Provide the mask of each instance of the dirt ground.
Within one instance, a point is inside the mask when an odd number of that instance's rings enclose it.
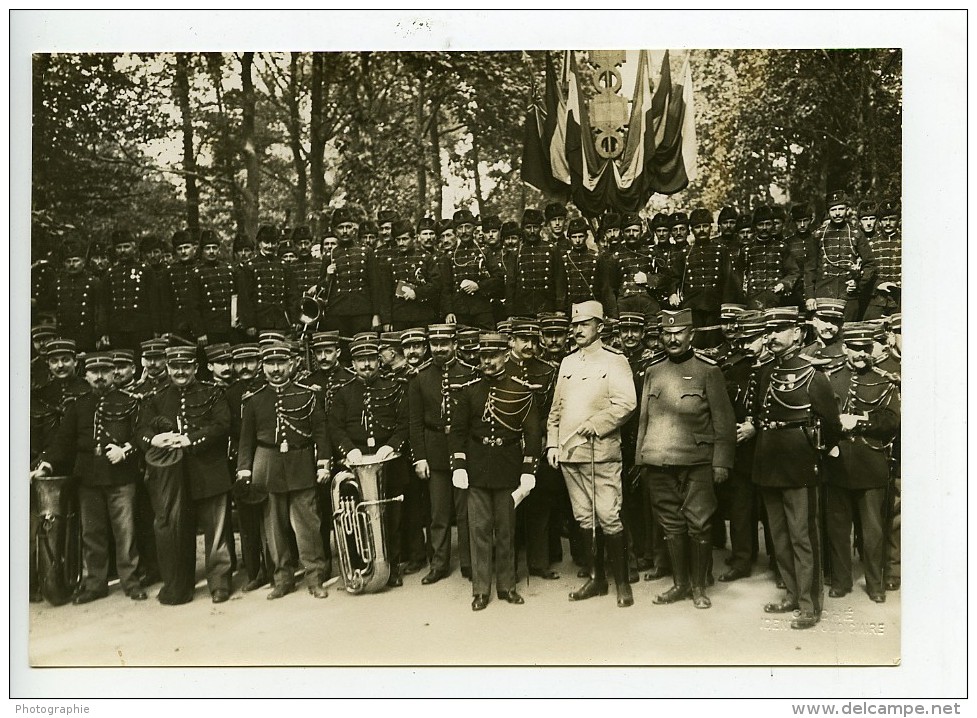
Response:
[[[670,578],[634,584],[635,606],[617,609],[614,593],[582,602],[569,602],[567,594],[581,583],[566,551],[567,560],[558,568],[560,580],[526,579],[522,563],[518,588],[526,600],[524,606],[509,605],[493,596],[486,611],[471,611],[471,587],[455,567],[451,577],[431,586],[420,584],[425,571],[405,577],[404,587],[369,595],[347,595],[340,580],[332,585],[328,599],[315,600],[302,589],[277,601],[266,601],[267,587],[251,593],[240,592],[245,579],[240,570],[234,577],[234,593],[226,604],[212,605],[199,565],[196,598],[183,606],[163,606],[154,599],[160,584],[151,587],[149,601],[133,603],[114,585],[108,597],[83,606],[29,604],[28,655],[32,667],[361,666],[678,666],[898,665],[900,658],[900,592],[889,592],[886,604],[875,604],[868,599],[861,576],[856,576],[855,591],[842,599],[825,598],[826,613],[818,627],[804,631],[790,630],[788,617],[763,614],[763,603],[781,598],[762,555],[751,578],[714,586],[708,591],[713,603],[711,610],[695,610],[690,601],[664,606],[653,605],[653,597],[672,584]],[[715,553],[716,573],[722,571],[724,552]]]

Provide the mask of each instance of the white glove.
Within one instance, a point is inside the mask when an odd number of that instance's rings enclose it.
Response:
[[[356,465],[362,463],[363,457],[362,453],[359,449],[353,448],[346,456],[346,465]]]
[[[840,415],[841,424],[844,431],[851,431],[856,426],[860,419],[860,416],[846,413]]]
[[[328,467],[321,467],[317,469],[316,476],[316,481],[320,484],[324,484],[328,482],[330,478],[330,471]]]
[[[783,292],[785,288],[784,284],[782,283],[778,283],[773,289],[773,293],[779,294]]]
[[[388,445],[383,445],[378,448],[376,454],[376,458],[380,461],[384,460],[389,457],[395,453],[393,448]]]
[[[125,450],[115,444],[107,444],[105,454],[111,464],[117,464],[124,460],[126,456]]]
[[[41,461],[34,471],[30,472],[30,478],[43,477],[51,474],[54,468],[47,462]]]
[[[681,301],[679,296],[676,292],[669,296],[669,304],[673,306],[678,306]]]
[[[402,290],[403,298],[407,300],[412,300],[416,299],[416,293],[412,288],[404,286]]]
[[[647,284],[647,273],[640,271],[634,275],[634,281],[636,284],[643,285]]]
[[[460,284],[460,288],[467,293],[471,294],[479,290],[479,285],[475,282],[469,279],[464,279]]]
[[[737,423],[736,434],[736,442],[739,443],[746,441],[752,438],[756,435],[756,430],[754,424],[750,422],[743,422],[738,424]]]
[[[327,275],[331,276],[331,275],[335,274],[337,267],[335,263],[332,263],[327,266],[326,271]]]
[[[430,477],[430,470],[428,461],[423,459],[417,461],[414,466],[415,472],[419,479],[424,480],[428,480]]]
[[[455,488],[462,489],[468,489],[469,485],[468,473],[466,469],[455,469],[452,474],[452,484]]]
[[[886,281],[879,284],[876,290],[887,293],[898,286],[893,282]]]
[[[522,474],[520,477],[520,488],[525,491],[531,491],[536,485],[536,477],[532,474]]]

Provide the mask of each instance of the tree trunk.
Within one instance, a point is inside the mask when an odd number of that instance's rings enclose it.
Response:
[[[418,157],[416,175],[417,193],[416,210],[414,221],[415,226],[424,217],[427,210],[427,173],[423,150]],[[421,133],[424,122],[425,86],[423,78],[419,78],[416,102],[416,118],[419,135]],[[417,141],[421,146],[424,141],[423,137],[419,136]]]
[[[224,103],[222,83],[224,56],[220,53],[207,53],[205,57],[215,94],[217,112],[221,134],[213,144],[215,166],[224,182],[232,207],[232,215],[238,236],[247,236],[246,220],[240,188],[236,179],[231,157],[236,155],[236,151],[232,149],[231,126]]]
[[[324,153],[325,143],[323,128],[323,71],[324,53],[315,51],[312,55],[311,98],[310,142],[310,155],[309,160],[311,179],[311,204],[313,213],[318,217],[321,213],[325,205]]]
[[[199,216],[200,196],[197,184],[197,169],[194,151],[194,136],[190,102],[189,69],[189,53],[176,53],[176,67],[174,82],[174,89],[181,116],[184,180],[187,205],[186,210],[187,227],[192,237],[198,237],[200,228]]]
[[[32,71],[32,123],[33,127],[32,140],[33,171],[38,175],[44,173],[44,165],[41,160],[42,154],[40,144],[46,140],[47,135],[48,113],[45,109],[43,102],[45,95],[45,79],[50,65],[51,55],[46,53],[38,53],[33,56]],[[37,191],[38,187],[47,185],[46,181],[38,181],[41,177],[35,177],[34,190],[31,195],[32,210],[43,210],[48,208],[49,204],[47,193],[43,191]]]
[[[295,206],[296,212],[295,226],[308,223],[307,210],[307,171],[305,159],[302,154],[301,131],[301,125],[299,112],[300,72],[299,61],[302,53],[291,52],[290,59],[289,94],[288,100],[289,112],[289,128],[290,142],[296,174]]]
[[[246,231],[249,237],[255,237],[258,223],[260,188],[260,174],[256,141],[255,121],[256,109],[256,98],[252,74],[254,52],[244,52],[241,59],[242,104],[241,149],[245,161],[246,181],[243,193],[246,227]]]
[[[440,109],[438,104],[432,105],[432,116],[430,124],[430,146],[432,166],[433,182],[435,188],[436,220],[440,221],[443,217],[443,181],[441,171],[440,144],[438,114]]]
[[[474,183],[478,214],[481,218],[484,214],[484,200],[482,192],[479,168],[480,160],[479,146],[477,136],[473,131],[472,153],[474,177]]]

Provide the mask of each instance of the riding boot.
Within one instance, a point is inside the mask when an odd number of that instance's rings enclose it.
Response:
[[[628,549],[624,532],[610,534],[605,537],[608,553],[617,594],[617,607],[627,607],[633,605],[634,601],[628,573]]]
[[[591,575],[581,588],[569,594],[569,600],[574,601],[584,600],[599,595],[606,595],[608,591],[608,584],[606,578],[604,562],[604,546],[605,540],[602,533],[598,532],[596,541],[594,541],[591,532],[585,530],[581,532],[585,547],[590,555],[593,567]]]
[[[711,602],[705,593],[707,574],[710,567],[710,559],[712,552],[712,544],[709,538],[698,537],[690,540],[691,577],[693,605],[699,609],[706,609],[711,607]]]
[[[673,582],[673,587],[654,599],[654,603],[659,604],[673,603],[690,597],[689,558],[689,539],[686,534],[666,536],[665,541],[667,545],[672,568]]]

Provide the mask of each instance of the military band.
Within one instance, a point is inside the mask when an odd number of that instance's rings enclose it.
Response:
[[[376,227],[352,209],[335,210],[330,228],[261,226],[254,237],[236,237],[230,263],[221,237],[211,230],[173,234],[172,257],[122,228],[112,234],[111,249],[70,239],[59,250],[60,267],[37,292],[40,323],[32,328],[31,453],[33,476],[74,474],[81,506],[86,577],[73,599],[81,604],[107,595],[111,540],[123,593],[137,600],[160,578],[159,602],[178,605],[193,599],[197,523],[203,528],[207,589],[216,604],[231,595],[235,533],[240,533],[245,593],[268,587],[268,598],[281,598],[303,581],[314,597],[326,597],[336,554],[347,589],[355,583],[347,541],[337,536],[331,487],[373,460],[383,464],[385,495],[376,501],[390,588],[427,565],[421,585],[470,578],[473,610],[486,608],[494,585],[499,600],[520,604],[519,575],[556,582],[565,537],[586,581],[569,595],[574,602],[607,593],[613,578],[619,607],[642,601],[638,572],[673,586],[655,586],[647,601],[709,608],[714,556],[727,559],[717,578],[725,584],[752,576],[760,544],[759,523],[786,595],[762,608],[768,613],[793,612],[793,628],[816,626],[823,610],[822,577],[830,579],[829,601],[854,591],[853,542],[860,557],[868,598],[877,602],[901,586],[900,544],[901,242],[896,201],[861,204],[854,218],[846,195],[832,191],[826,199],[827,220],[815,227],[812,205],[735,210],[658,213],[650,222],[635,212],[576,218],[560,203],[525,210],[519,220],[461,210],[444,222],[425,217],[415,226],[390,209],[377,213]],[[100,270],[101,256],[115,253],[114,264]]]

